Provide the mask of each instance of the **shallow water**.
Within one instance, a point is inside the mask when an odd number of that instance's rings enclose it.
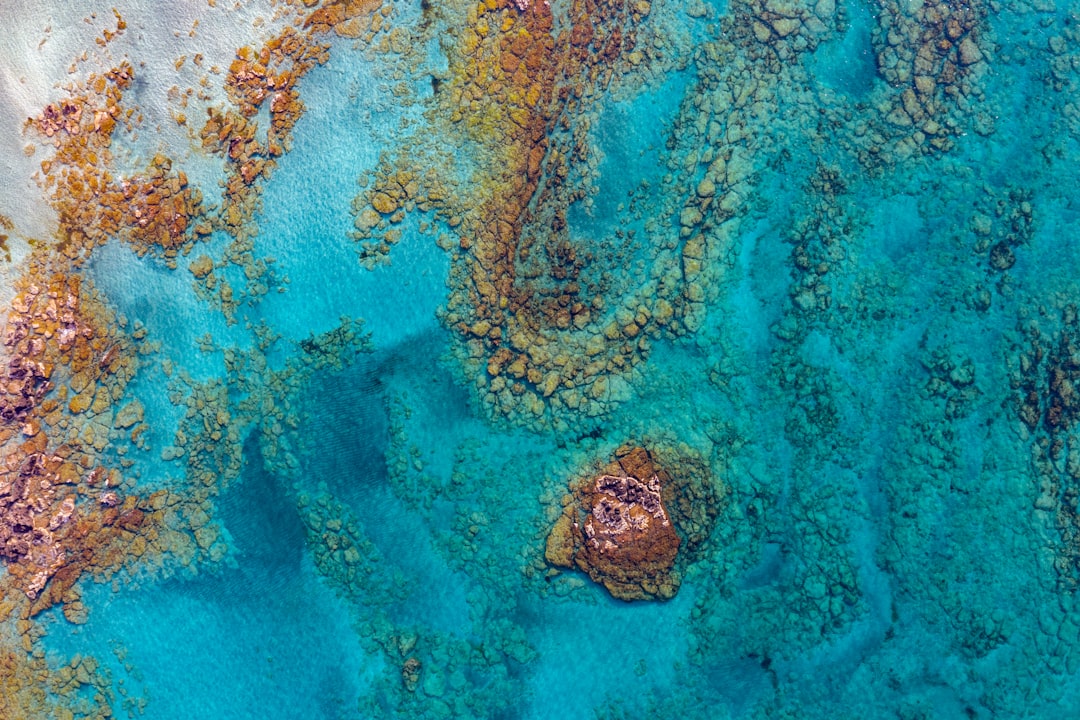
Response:
[[[26,111],[0,113],[3,182],[19,190],[0,200],[7,246],[5,363],[48,363],[51,384],[32,399],[12,369],[0,399],[0,629],[0,717],[311,718],[952,718],[1071,717],[1080,703],[1077,347],[1077,93],[1080,37],[1068,2],[910,4],[901,2],[491,2],[213,5],[160,15],[151,2],[81,10],[11,6],[0,95]],[[672,568],[649,569],[649,551],[628,569],[638,600],[619,599],[579,540],[570,568],[552,554],[562,513],[584,524],[593,481],[632,445],[649,450],[680,545]],[[169,242],[139,233],[161,205],[116,184],[166,183],[182,170],[204,196]],[[45,103],[78,103],[77,132],[49,124]],[[56,458],[45,484],[14,483],[33,456]],[[55,567],[13,542],[14,532],[62,549]],[[77,340],[64,340],[65,307],[78,315]],[[271,59],[293,40],[311,56]],[[237,113],[222,127],[206,108]],[[66,495],[75,514],[56,516]]]

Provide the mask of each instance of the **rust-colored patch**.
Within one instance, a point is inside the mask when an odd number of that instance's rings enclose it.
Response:
[[[618,458],[575,490],[574,501],[567,505],[547,540],[546,557],[553,565],[580,569],[606,588],[614,597],[624,600],[670,599],[678,591],[679,577],[674,568],[681,542],[662,499],[671,478],[663,468],[656,467],[648,451],[640,447],[624,449]]]

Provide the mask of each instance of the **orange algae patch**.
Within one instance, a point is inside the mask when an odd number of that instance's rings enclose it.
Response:
[[[138,253],[142,254],[152,248],[165,250],[165,256],[174,256],[176,251],[188,245],[193,238],[208,234],[208,229],[191,223],[202,214],[200,190],[189,187],[186,176],[183,172],[171,173],[171,161],[157,154],[151,161],[146,176],[122,181],[119,187],[125,201],[129,203],[129,224],[126,237]]]
[[[10,250],[7,244],[9,237],[6,232],[0,232],[0,251],[2,251],[9,263],[11,259]],[[0,231],[5,231],[10,232],[14,230],[14,225],[10,218],[4,215],[0,214]]]
[[[69,622],[85,622],[87,610],[80,600],[79,580],[88,576],[105,581],[121,571],[159,571],[168,555],[186,564],[223,555],[210,501],[225,477],[238,473],[240,443],[225,400],[207,406],[205,393],[193,393],[192,406],[213,408],[208,416],[197,415],[207,432],[189,434],[186,451],[192,483],[183,496],[163,491],[138,498],[118,470],[101,463],[101,452],[114,441],[127,437],[138,446],[145,428],[137,401],[118,407],[137,365],[139,330],[130,337],[77,271],[95,247],[118,236],[139,253],[151,252],[173,259],[215,228],[225,228],[240,238],[257,200],[257,182],[270,174],[275,158],[288,150],[291,131],[304,109],[294,84],[310,67],[327,60],[327,47],[311,41],[314,34],[331,30],[315,22],[307,34],[288,29],[256,53],[241,51],[228,76],[229,95],[238,110],[212,111],[202,137],[207,148],[227,157],[229,172],[224,203],[212,217],[199,194],[165,156],[154,156],[143,171],[125,178],[115,177],[111,144],[118,124],[131,129],[132,109],[122,108],[123,95],[133,79],[133,68],[126,62],[106,73],[93,76],[26,125],[54,150],[42,164],[41,182],[59,216],[58,245],[38,247],[19,283],[4,335],[9,361],[0,385],[0,558],[7,570],[0,582],[0,617],[19,611],[21,648],[0,647],[0,717],[111,717],[107,683],[96,677],[93,659],[77,659],[69,667],[49,668],[34,648],[40,633],[30,617],[59,604]],[[256,138],[255,114],[268,101],[271,123],[264,140]],[[373,4],[343,4],[345,20],[356,18]]]
[[[120,13],[115,7],[112,11],[116,20],[116,30],[110,30],[106,28],[103,32],[102,37],[95,39],[96,44],[103,47],[120,35],[126,29],[127,25]]]
[[[482,164],[475,182],[479,195],[462,202],[474,209],[465,213],[432,178],[421,193],[414,180],[427,174],[405,161],[399,170],[381,172],[374,187],[363,196],[375,214],[365,212],[360,203],[357,225],[363,238],[380,220],[380,216],[392,216],[407,199],[419,200],[461,224],[462,247],[470,251],[467,261],[474,281],[469,289],[470,303],[484,309],[479,312],[492,315],[489,327],[502,325],[502,311],[513,287],[515,269],[512,263],[523,211],[536,188],[545,149],[548,119],[544,106],[527,98],[550,98],[556,67],[550,10],[537,3],[539,9],[520,16],[510,11],[503,13],[502,32],[479,34],[466,28],[462,47],[467,54],[455,58],[454,81],[439,92],[458,124],[444,130],[448,135],[482,148],[476,155]]]
[[[18,620],[21,644],[16,645],[0,641],[0,716],[6,720],[34,720],[41,718],[93,719],[114,717],[110,705],[111,693],[109,680],[94,658],[77,656],[59,667],[50,666],[43,656],[29,653],[29,648],[42,631],[27,620]]]
[[[55,149],[42,164],[42,183],[60,217],[58,254],[42,259],[52,248],[41,248],[21,282],[4,338],[13,357],[0,397],[0,440],[10,452],[0,458],[0,554],[10,570],[5,581],[35,601],[34,613],[57,603],[77,603],[76,581],[87,572],[106,577],[138,558],[153,565],[164,552],[172,552],[185,563],[217,547],[208,501],[221,479],[239,469],[235,428],[229,427],[227,405],[215,404],[207,448],[228,438],[224,455],[209,450],[187,453],[194,481],[190,498],[160,493],[148,499],[124,495],[122,475],[99,464],[98,455],[112,440],[126,436],[138,446],[146,426],[137,413],[115,408],[137,367],[134,341],[116,328],[116,319],[74,273],[94,248],[117,235],[141,254],[150,251],[172,258],[189,250],[192,242],[219,227],[248,242],[244,228],[256,205],[259,180],[270,176],[275,158],[287,151],[293,127],[304,111],[295,84],[309,69],[327,60],[328,46],[313,41],[315,35],[335,29],[324,14],[307,23],[305,31],[287,28],[257,51],[242,48],[228,71],[225,88],[235,109],[210,111],[201,135],[204,148],[227,158],[228,176],[222,205],[212,217],[182,172],[173,172],[171,159],[157,154],[136,177],[114,178],[111,143],[118,124],[129,127],[133,109],[124,109],[122,100],[135,72],[127,62],[105,73],[93,75],[62,101],[48,106],[27,125]],[[356,19],[379,4],[353,2],[324,7],[340,22]],[[270,124],[261,138],[255,117],[268,102]],[[234,246],[234,259],[258,267],[242,246]],[[213,262],[197,277],[204,282],[212,277]],[[222,303],[232,290],[222,284]]]
[[[224,80],[229,106],[207,108],[207,119],[197,133],[204,151],[223,157],[226,162],[225,186],[220,206],[205,214],[195,227],[197,233],[223,230],[235,239],[227,252],[227,261],[242,266],[250,284],[246,294],[249,299],[267,293],[267,263],[253,258],[253,217],[259,206],[262,181],[268,180],[276,165],[276,159],[291,149],[292,131],[305,110],[297,84],[310,69],[329,60],[329,44],[317,40],[318,35],[340,30],[345,33],[345,24],[358,22],[380,6],[378,2],[347,2],[326,4],[311,10],[318,2],[304,2],[294,27],[287,27],[259,48],[243,47],[238,49]],[[240,301],[230,286],[201,263],[196,278],[196,291],[199,296],[218,305],[230,323],[235,321],[235,311]],[[259,116],[264,109],[270,122],[263,128]],[[298,2],[285,3],[298,9]]]
[[[381,0],[340,0],[336,2],[325,3],[313,12],[304,22],[304,27],[309,28],[316,33],[326,33],[334,31],[343,36],[352,36],[348,24],[351,21],[381,7]]]
[[[160,491],[144,498],[131,494],[121,473],[102,462],[102,450],[130,435],[133,440],[145,427],[130,404],[116,409],[138,367],[138,330],[131,337],[123,332],[118,320],[81,276],[62,271],[63,258],[40,259],[45,248],[32,257],[25,276],[20,278],[3,337],[8,360],[0,406],[0,559],[7,565],[0,592],[10,589],[33,601],[28,610],[32,615],[60,603],[68,620],[82,623],[86,612],[80,601],[77,582],[87,575],[106,580],[122,569],[152,571],[161,567],[167,553],[180,557],[192,536],[166,527],[185,529],[183,499]]]
[[[296,84],[310,69],[329,60],[329,45],[316,40],[317,35],[328,33],[340,24],[368,13],[379,6],[379,2],[344,2],[322,6],[309,15],[303,23],[303,31],[288,27],[257,50],[247,47],[240,48],[228,70],[225,85],[232,109],[211,108],[200,133],[203,149],[224,156],[228,163],[225,193],[217,219],[218,226],[238,238],[255,211],[259,192],[258,181],[267,179],[275,166],[275,159],[291,149],[292,130],[305,110]],[[262,135],[254,118],[268,102],[269,126]]]
[[[114,327],[116,320],[79,276],[32,263],[31,274],[17,281],[18,294],[12,303],[3,338],[4,345],[10,355],[0,398],[0,443],[21,435],[32,439],[40,429],[58,424],[61,415],[52,415],[59,407],[57,400],[70,398],[69,408],[74,412],[102,412],[92,407],[99,391],[107,390],[110,401],[115,388],[117,396],[135,371],[131,341]],[[43,401],[59,380],[64,382],[63,395],[51,401]],[[63,367],[62,378],[56,370]]]

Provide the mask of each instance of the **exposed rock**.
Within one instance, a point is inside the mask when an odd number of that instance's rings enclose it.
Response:
[[[65,528],[75,510],[75,497],[67,494],[58,503],[56,490],[50,479],[52,467],[59,466],[58,458],[47,458],[39,453],[27,457],[17,470],[0,476],[0,556],[8,565],[8,569],[17,579],[17,584],[32,599],[36,597],[48,580],[64,563],[66,555],[57,533]],[[20,563],[17,573],[15,566]]]
[[[553,565],[578,568],[603,585],[614,597],[625,600],[671,598],[678,589],[679,577],[673,570],[681,542],[662,500],[664,486],[672,480],[664,470],[656,468],[648,451],[639,446],[621,451],[619,458],[576,490],[575,502],[566,507],[547,539],[546,557]]]

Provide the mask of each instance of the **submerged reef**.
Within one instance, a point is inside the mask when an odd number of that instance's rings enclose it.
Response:
[[[197,382],[182,370],[164,401],[186,408],[187,418],[160,455],[161,461],[187,460],[186,480],[146,477],[149,450],[165,430],[130,387],[153,373],[160,338],[149,338],[145,324],[122,315],[89,277],[98,251],[117,238],[137,256],[149,256],[176,270],[178,259],[219,229],[240,237],[227,257],[243,269],[255,298],[266,293],[274,278],[265,260],[253,258],[247,241],[255,208],[252,184],[272,168],[260,158],[280,153],[302,108],[289,93],[292,81],[325,56],[325,47],[309,42],[310,34],[329,30],[320,24],[305,33],[288,27],[256,56],[241,48],[227,78],[225,100],[239,107],[236,113],[211,108],[202,134],[207,151],[226,155],[242,187],[227,186],[222,204],[209,203],[172,156],[160,151],[132,164],[131,147],[143,119],[131,98],[140,88],[136,67],[125,58],[65,86],[62,98],[46,105],[23,124],[27,156],[43,154],[37,179],[57,221],[54,237],[46,241],[20,237],[22,257],[16,277],[8,276],[9,299],[3,334],[4,380],[0,395],[0,614],[18,627],[0,642],[3,717],[112,717],[115,694],[93,658],[75,658],[69,667],[52,668],[44,662],[39,642],[50,608],[59,607],[66,622],[86,624],[89,611],[82,601],[86,579],[136,585],[140,579],[168,576],[226,556],[212,500],[240,470],[237,448],[241,429],[262,418],[267,436],[282,432],[275,413],[263,409],[267,390],[279,391],[303,369],[347,363],[364,339],[351,325],[309,340],[311,351],[259,387],[260,393],[234,407],[223,386]],[[273,107],[267,148],[258,145],[243,120],[257,111],[265,98]],[[227,314],[237,303],[226,280],[213,278],[211,267],[194,275],[215,291],[211,300]],[[97,39],[103,54],[128,26],[121,15],[114,11],[115,25]],[[134,711],[144,700],[129,698],[118,704]],[[174,373],[171,362],[159,365],[166,379]],[[4,216],[2,228],[13,232],[17,225]],[[347,17],[356,17],[364,8],[351,6]]]
[[[879,73],[897,91],[885,116],[892,134],[901,138],[900,153],[946,150],[953,145],[953,136],[972,127],[986,133],[992,120],[985,112],[976,111],[983,97],[981,80],[988,67],[986,60],[987,9],[984,2],[978,1],[927,3],[910,10],[893,1],[883,3],[872,36]]]
[[[399,232],[396,228],[411,212],[430,213],[459,239],[445,244],[452,253],[451,291],[443,321],[456,333],[455,352],[469,381],[476,384],[489,411],[525,424],[563,427],[581,417],[597,416],[627,395],[626,378],[645,355],[652,337],[677,322],[667,283],[654,283],[616,311],[598,280],[584,271],[594,260],[592,251],[569,238],[565,210],[577,190],[567,186],[573,155],[584,150],[581,139],[560,125],[559,119],[594,103],[609,89],[634,46],[635,28],[649,14],[649,3],[574,1],[565,24],[555,27],[551,6],[536,2],[522,9],[507,2],[480,3],[475,9],[475,22],[461,28],[449,49],[449,68],[434,97],[440,144],[432,145],[428,136],[407,138],[403,151],[387,158],[374,173],[374,182],[356,198],[356,235],[365,256],[387,251]],[[467,154],[446,155],[446,146],[467,149]]]

